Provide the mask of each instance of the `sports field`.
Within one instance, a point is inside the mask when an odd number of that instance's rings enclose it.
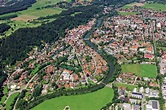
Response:
[[[64,96],[47,100],[44,102],[38,105],[34,108],[32,110],[62,110],[67,106],[69,106],[71,110],[100,110],[100,108],[101,108],[105,105],[112,100],[114,94],[113,93],[113,89],[106,87],[104,88],[94,92],[81,95],[68,96]]]
[[[155,65],[145,64],[124,64],[126,65],[122,65],[122,73],[129,72],[135,73],[137,75],[141,77],[146,77],[155,78],[157,75],[157,67]]]

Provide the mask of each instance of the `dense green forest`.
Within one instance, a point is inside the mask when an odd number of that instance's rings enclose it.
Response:
[[[0,34],[8,30],[9,28],[10,30],[10,25],[5,24],[7,23],[3,23],[1,24],[0,25]]]
[[[18,2],[13,5],[11,5],[4,7],[0,7],[0,15],[8,13],[13,12],[24,10],[31,6],[32,4],[36,2],[36,0],[22,0]]]

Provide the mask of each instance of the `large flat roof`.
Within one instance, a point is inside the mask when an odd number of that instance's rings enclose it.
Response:
[[[153,100],[152,103],[152,108],[154,109],[158,109],[158,101]]]

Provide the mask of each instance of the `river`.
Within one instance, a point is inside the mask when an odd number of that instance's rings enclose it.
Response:
[[[107,62],[109,66],[109,70],[110,68],[109,73],[103,81],[103,83],[107,84],[109,82],[112,75],[115,69],[115,68],[111,61],[108,60],[108,58],[106,58],[103,54],[101,50],[99,50],[95,44],[91,42],[89,38],[91,34],[90,30],[89,32],[86,33],[84,37],[84,42],[99,54],[102,56],[105,61],[107,61]],[[102,19],[98,19],[97,22],[96,26],[94,27],[97,28],[100,26],[101,26],[102,22]]]

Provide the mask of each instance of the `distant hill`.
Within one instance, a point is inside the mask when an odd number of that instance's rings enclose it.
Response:
[[[36,2],[36,0],[11,0],[7,2],[6,0],[0,0],[0,15],[8,13],[13,12],[24,10],[31,6],[32,4]]]
[[[146,0],[149,1],[153,1],[159,3],[166,4],[166,0]]]

